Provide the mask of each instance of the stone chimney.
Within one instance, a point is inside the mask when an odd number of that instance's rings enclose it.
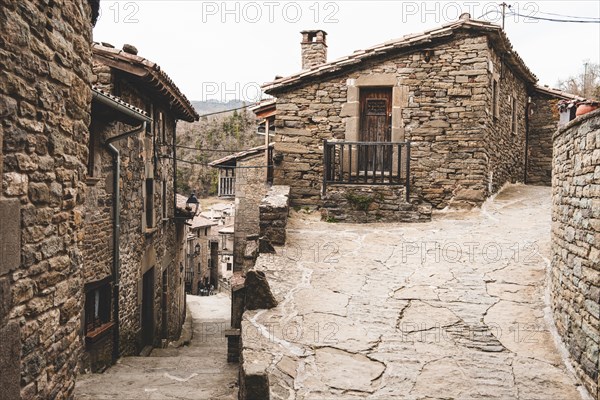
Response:
[[[322,64],[327,62],[327,48],[326,39],[327,33],[322,30],[306,30],[301,32],[302,36],[301,48],[302,58],[302,70],[309,69],[314,66]]]

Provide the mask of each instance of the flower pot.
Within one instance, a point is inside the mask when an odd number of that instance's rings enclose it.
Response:
[[[580,116],[595,110],[598,108],[598,105],[586,104],[585,103],[583,104],[578,105],[576,113],[576,116]]]

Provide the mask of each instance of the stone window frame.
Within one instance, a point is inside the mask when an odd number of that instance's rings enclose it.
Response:
[[[84,310],[84,322],[83,327],[85,336],[87,341],[92,341],[106,332],[114,325],[112,314],[112,289],[110,279],[108,278],[86,285],[85,291]],[[94,321],[90,322],[89,319],[90,315],[94,315]]]
[[[156,220],[154,203],[155,187],[155,181],[154,177],[150,176],[145,179],[143,185],[144,201],[143,226],[146,231],[153,230],[156,225]]]
[[[161,183],[161,201],[162,220],[165,224],[169,219],[167,213],[168,215],[168,200],[167,202],[168,194],[168,189],[167,180],[163,178],[162,182]]]
[[[492,79],[492,115],[495,121],[499,120],[500,112],[500,80],[498,74],[493,74]]]
[[[518,105],[517,96],[513,91],[513,95],[509,95],[509,99],[511,111],[511,131],[512,135],[517,135],[518,131],[518,114],[517,110]]]
[[[361,123],[360,118],[360,95],[361,89],[376,88],[392,88],[391,142],[401,142],[405,141],[405,132],[402,112],[408,105],[409,90],[408,86],[402,84],[402,78],[395,74],[385,73],[378,73],[376,74],[363,75],[356,78],[351,78],[346,80],[347,92],[347,101],[342,106],[340,116],[345,118],[345,141],[359,141],[360,127]],[[392,163],[393,173],[397,173],[397,159],[398,155],[394,152]],[[349,162],[347,159],[344,168],[349,168]],[[357,159],[351,163],[358,165]],[[352,158],[357,157],[355,153]]]

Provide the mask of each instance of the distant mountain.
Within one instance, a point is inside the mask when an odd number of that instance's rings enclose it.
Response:
[[[216,100],[209,100],[205,101],[190,101],[198,113],[201,115],[230,110],[242,107],[251,104],[250,102],[246,102],[241,100],[231,100],[227,102],[223,102]]]

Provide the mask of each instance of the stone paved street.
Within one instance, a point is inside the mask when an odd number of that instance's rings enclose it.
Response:
[[[272,399],[481,399],[547,399],[566,400],[588,398],[565,363],[557,345],[547,306],[546,281],[550,250],[550,188],[519,186],[508,187],[479,210],[440,214],[427,224],[380,224],[358,225],[320,222],[317,216],[296,212],[290,220],[287,245],[275,255],[261,255],[256,268],[265,271],[279,305],[275,309],[247,312],[243,323],[244,359],[254,370],[264,366],[269,373]]]
[[[209,297],[187,296],[187,304],[193,316],[193,337],[190,345],[179,348],[154,349],[149,357],[124,357],[115,365],[102,374],[81,375],[78,379],[76,389],[76,399],[83,400],[117,399],[121,400],[156,399],[217,399],[221,400],[237,398],[237,383],[238,365],[226,363],[227,348],[223,330],[229,327],[231,307],[229,298],[226,294],[221,293]]]

